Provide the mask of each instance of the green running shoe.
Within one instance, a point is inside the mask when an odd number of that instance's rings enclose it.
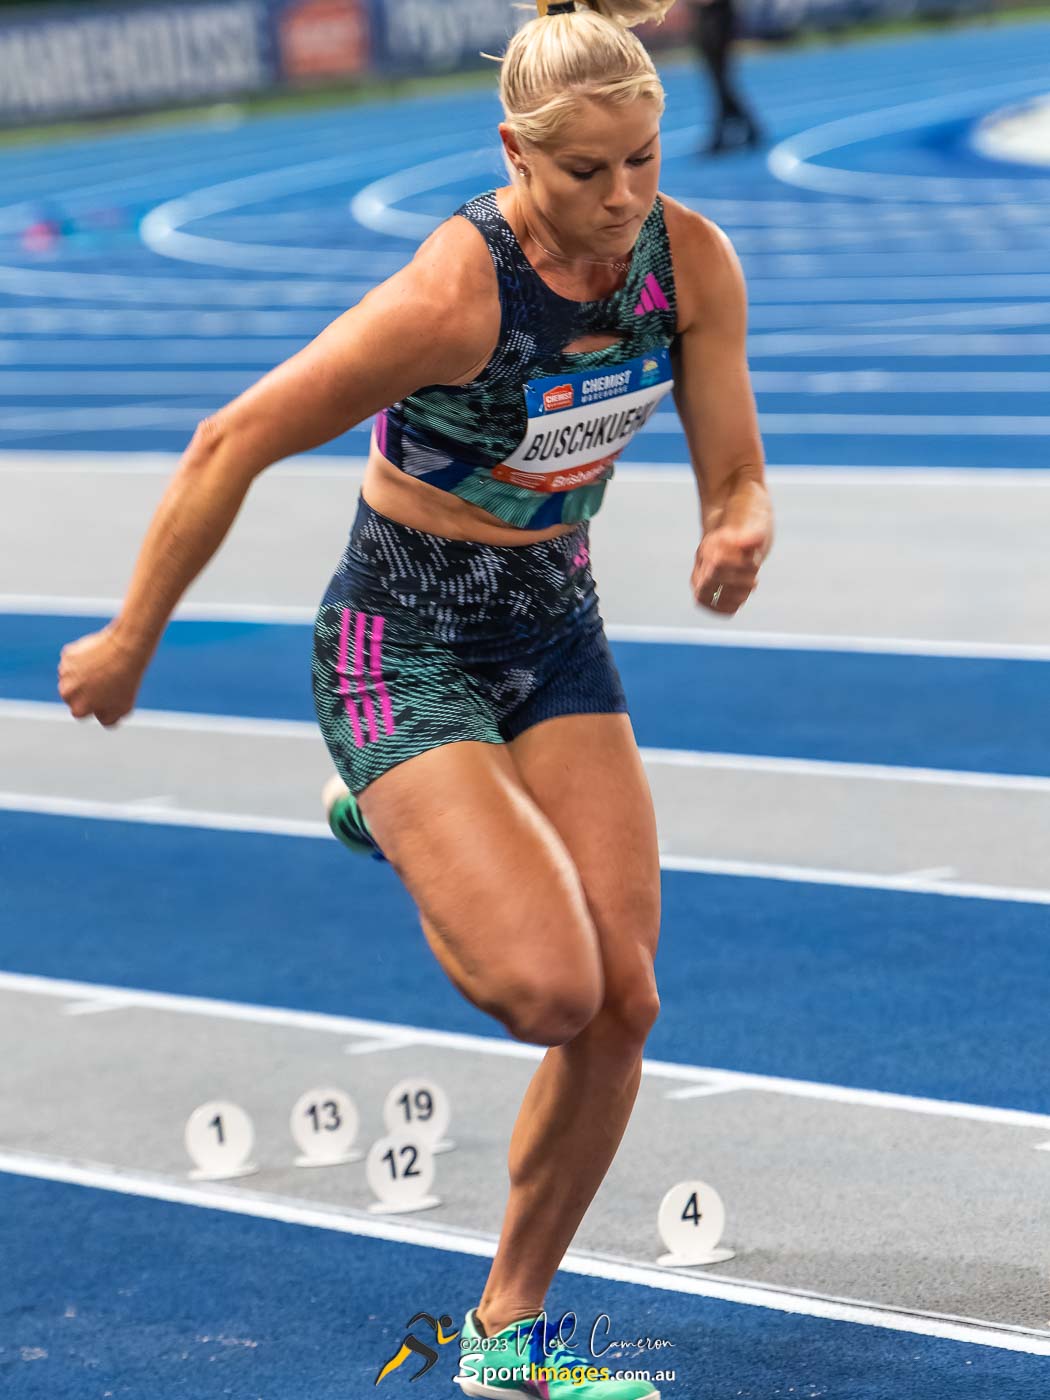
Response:
[[[322,801],[331,831],[341,843],[356,854],[368,855],[382,862],[387,860],[372,836],[357,801],[339,776],[334,774],[322,790]]]
[[[560,1343],[559,1336],[564,1318],[544,1323],[542,1318],[517,1321],[491,1337],[483,1337],[476,1320],[476,1309],[467,1314],[460,1341],[461,1348],[460,1371],[454,1379],[466,1396],[503,1400],[516,1396],[526,1400],[660,1400],[659,1392],[647,1381],[612,1379],[600,1359],[578,1354]]]

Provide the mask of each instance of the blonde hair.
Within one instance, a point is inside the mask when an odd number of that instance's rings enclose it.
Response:
[[[557,0],[537,0],[539,16],[524,24],[511,39],[502,60],[500,95],[507,124],[524,145],[553,147],[580,97],[623,104],[645,97],[654,101],[661,115],[664,108],[664,90],[649,53],[630,28],[646,21],[661,22],[675,0],[583,0],[573,12],[547,16],[548,5]]]

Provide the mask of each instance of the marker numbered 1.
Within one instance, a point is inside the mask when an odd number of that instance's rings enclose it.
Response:
[[[195,1165],[189,1176],[196,1180],[221,1180],[251,1175],[260,1169],[251,1160],[254,1143],[254,1129],[251,1118],[239,1105],[226,1101],[211,1101],[196,1108],[187,1121],[184,1132],[184,1141],[187,1152]]]

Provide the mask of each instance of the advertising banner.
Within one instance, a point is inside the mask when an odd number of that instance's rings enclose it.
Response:
[[[161,3],[74,9],[67,5],[0,11],[0,124],[16,124],[210,101],[287,86],[337,82],[366,74],[423,75],[485,66],[484,54],[498,55],[530,11],[508,0],[190,0],[186,3]],[[831,29],[864,19],[967,12],[990,8],[995,0],[737,0],[738,32],[745,37],[785,37],[804,28]],[[642,26],[638,35],[655,50],[690,41],[698,0],[680,0],[660,26]]]
[[[484,64],[480,52],[501,53],[509,37],[528,15],[526,11],[515,7],[511,0],[383,0],[377,7],[378,33],[376,49],[377,66],[388,71],[418,73],[449,71]]]
[[[270,49],[268,15],[260,0],[217,0],[209,4],[155,5],[145,8],[80,12],[44,11],[0,25],[0,122],[28,121],[150,107],[262,89],[271,85],[276,75]]]
[[[275,10],[274,21],[280,71],[286,79],[294,83],[358,75],[367,72],[372,66],[372,26],[370,9],[367,0],[292,0]]]

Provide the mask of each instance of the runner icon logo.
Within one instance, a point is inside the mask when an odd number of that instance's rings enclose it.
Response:
[[[425,1363],[410,1379],[415,1381],[428,1372],[438,1361],[438,1350],[415,1337],[409,1329],[398,1351],[381,1369],[375,1381],[376,1386],[413,1355],[421,1357]],[[447,1345],[459,1335],[458,1331],[448,1331],[452,1326],[452,1317],[443,1313],[439,1319],[421,1311],[411,1318],[407,1325],[410,1330],[417,1322],[425,1322],[433,1329],[439,1346]]]

